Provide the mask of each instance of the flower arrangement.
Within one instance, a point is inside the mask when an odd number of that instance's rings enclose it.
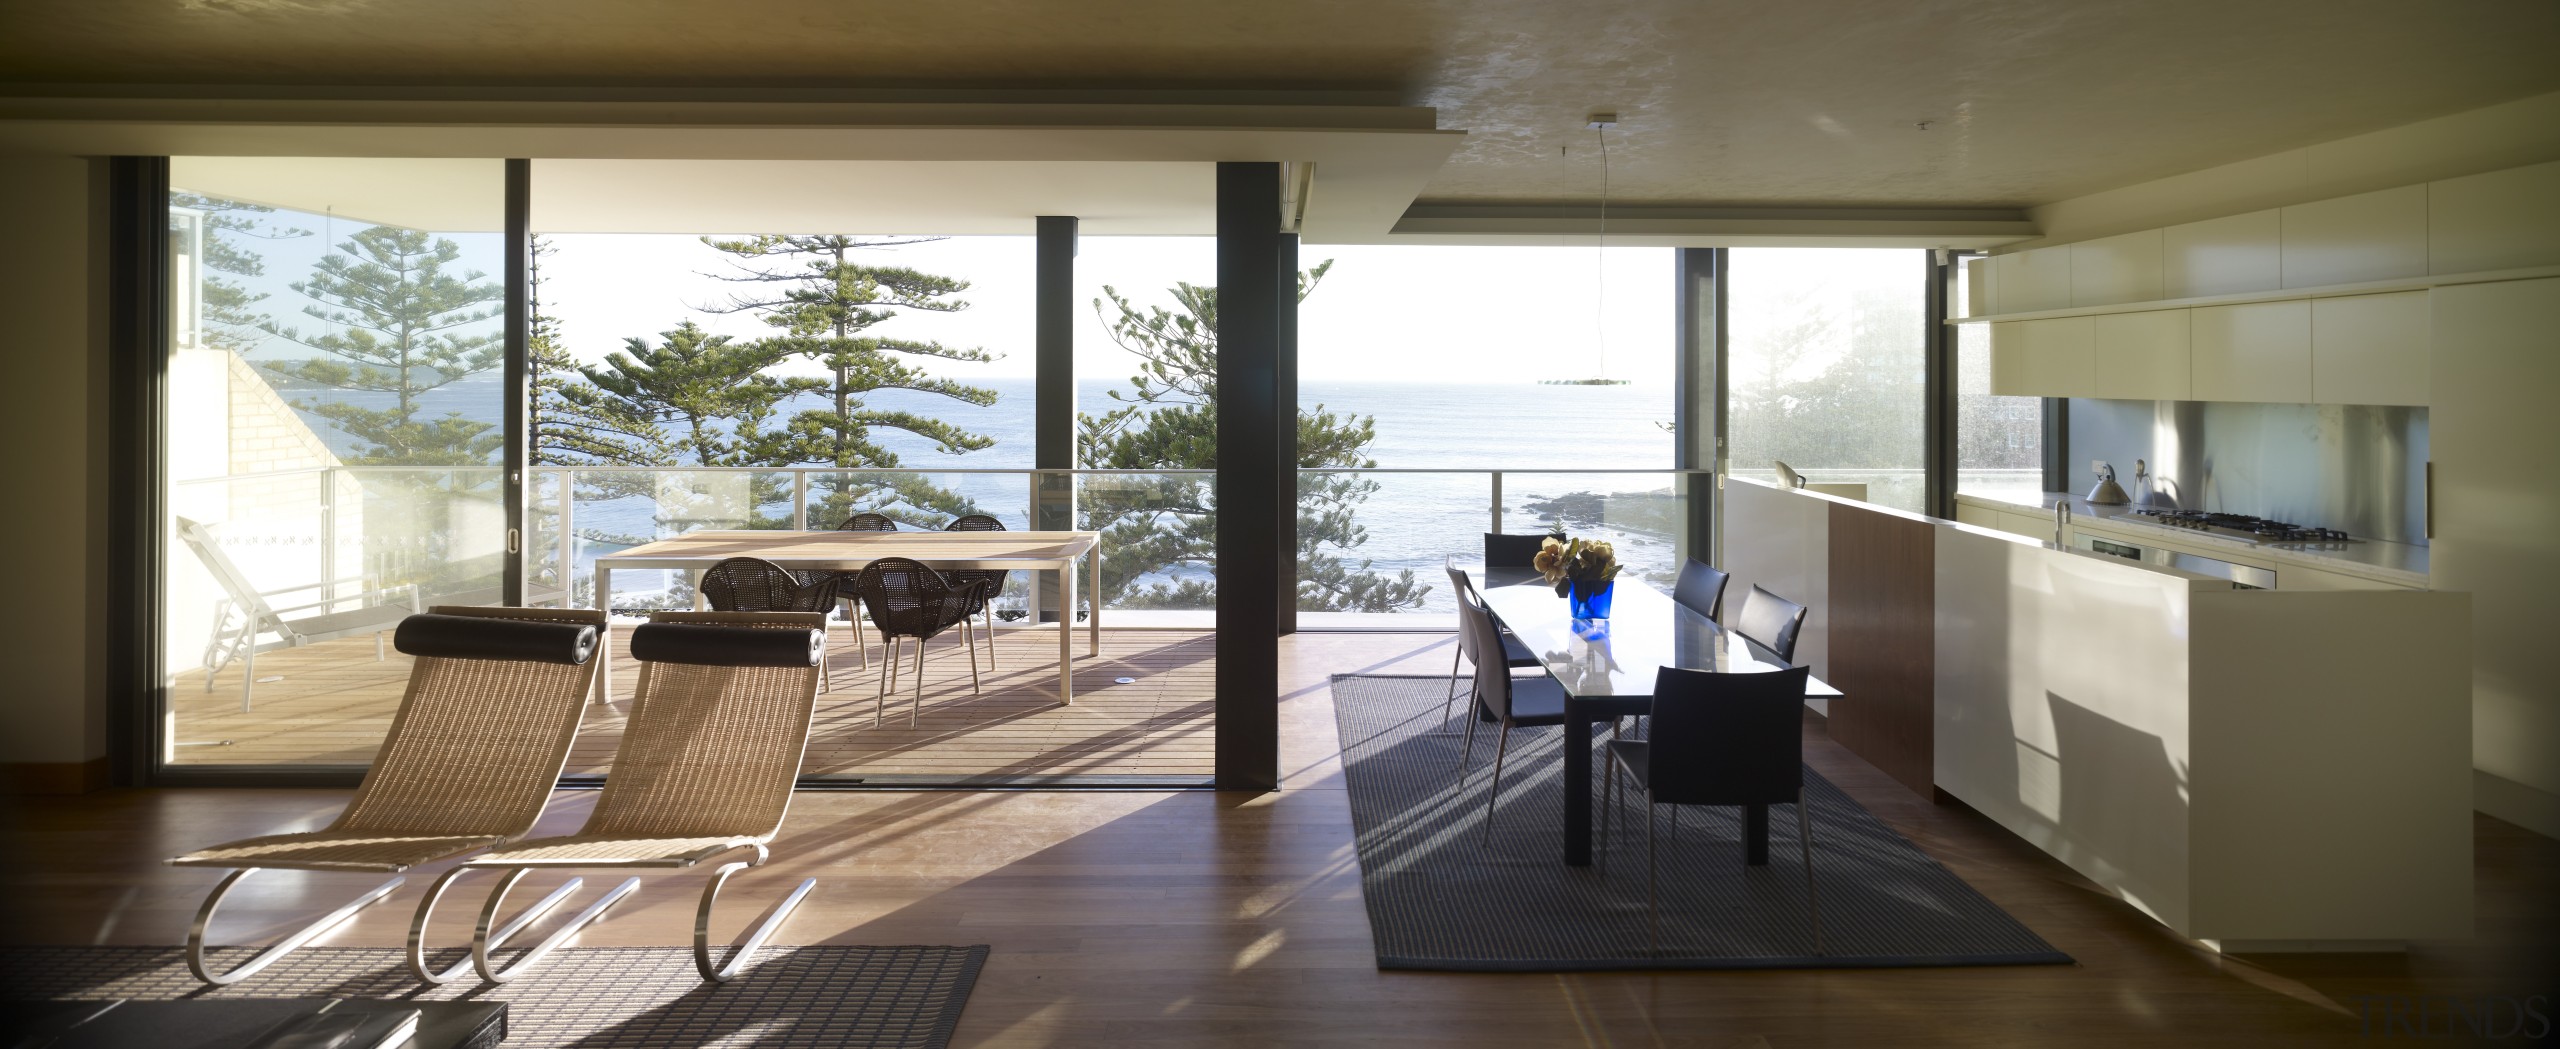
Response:
[[[1560,597],[1567,596],[1574,582],[1597,584],[1610,582],[1620,569],[1611,544],[1603,541],[1550,537],[1545,540],[1531,565]]]

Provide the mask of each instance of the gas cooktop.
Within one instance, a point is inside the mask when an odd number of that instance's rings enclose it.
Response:
[[[2245,515],[2194,510],[2138,509],[2134,513],[2159,524],[2257,543],[2331,546],[2357,542],[2354,538],[2342,531],[2294,524]]]

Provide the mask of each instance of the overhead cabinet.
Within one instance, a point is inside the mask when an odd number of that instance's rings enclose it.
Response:
[[[2139,400],[2191,400],[2190,310],[2166,310],[2135,313],[2102,315],[2089,318],[2093,323],[2093,381],[2099,397]]]
[[[2311,358],[2311,302],[2299,300],[2202,307],[2191,310],[2191,400],[2309,404],[2313,394]]]
[[[2424,406],[2430,403],[2430,375],[2428,291],[2315,299],[2312,303],[2312,390],[2314,403]]]
[[[1998,395],[2056,397],[2104,397],[2093,377],[2095,330],[2095,317],[2076,317],[1995,323],[1992,332],[1992,392]]]

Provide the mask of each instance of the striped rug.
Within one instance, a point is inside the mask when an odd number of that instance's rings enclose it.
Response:
[[[1514,730],[1489,845],[1485,825],[1495,725],[1479,726],[1471,771],[1459,771],[1461,736],[1440,734],[1447,678],[1336,676],[1332,688],[1364,888],[1379,968],[1488,971],[1951,966],[2071,963],[2070,959],[1900,836],[1808,767],[1804,775],[1811,810],[1822,941],[1817,949],[1793,806],[1773,806],[1767,866],[1744,864],[1739,807],[1677,807],[1663,806],[1652,815],[1659,850],[1660,950],[1649,947],[1644,817],[1622,792],[1611,837],[1595,841],[1595,864],[1578,870],[1561,864],[1563,728]]]

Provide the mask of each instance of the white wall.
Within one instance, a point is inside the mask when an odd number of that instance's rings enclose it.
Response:
[[[12,250],[0,254],[0,286],[9,289],[14,324],[6,347],[8,380],[0,383],[0,447],[8,450],[10,507],[5,515],[10,587],[0,609],[8,681],[0,711],[0,764],[75,764],[106,755],[104,559],[105,365],[103,333],[93,322],[103,316],[103,223],[92,215],[103,166],[81,158],[0,155],[0,198],[13,204]]]

